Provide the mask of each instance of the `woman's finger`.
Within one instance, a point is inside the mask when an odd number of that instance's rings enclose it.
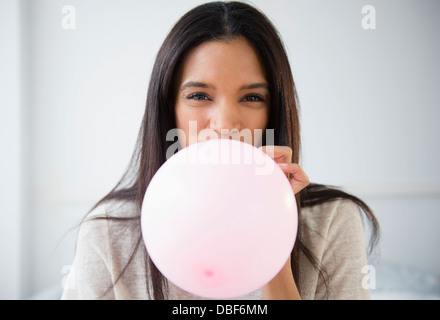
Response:
[[[284,146],[263,146],[259,148],[261,150],[273,159],[277,163],[291,163],[292,161],[292,150],[290,147]]]
[[[309,183],[309,179],[305,172],[304,171],[298,164],[294,163],[287,164],[283,163],[279,163],[281,164],[278,164],[284,173],[289,174],[293,177],[292,178],[288,178],[295,194],[297,193],[306,187]]]
[[[302,168],[296,163],[291,163],[292,159],[292,148],[285,146],[263,146],[259,148],[268,155],[278,164],[285,174],[290,183],[295,194],[299,192],[309,184],[309,179]]]

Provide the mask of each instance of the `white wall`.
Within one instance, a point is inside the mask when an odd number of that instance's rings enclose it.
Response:
[[[2,177],[7,174],[19,177],[2,180],[1,187],[11,193],[1,201],[11,207],[0,213],[2,268],[0,274],[0,297],[28,296],[49,286],[61,284],[63,267],[71,263],[76,232],[68,232],[95,202],[115,184],[128,163],[142,116],[150,72],[157,51],[167,32],[182,14],[202,1],[87,0],[23,0],[21,15],[19,1],[3,0],[0,8],[2,55],[0,81],[13,87],[1,94],[1,150],[8,150],[8,158],[2,157]],[[366,200],[376,212],[383,228],[382,261],[410,266],[440,275],[439,237],[440,179],[440,154],[438,147],[440,113],[436,99],[440,86],[439,41],[435,31],[440,29],[440,23],[436,16],[440,8],[440,2],[424,0],[354,1],[349,0],[269,1],[252,1],[268,15],[279,29],[289,53],[302,107],[303,166],[313,181],[343,186]],[[361,29],[362,5],[374,4],[377,15],[377,30]],[[76,29],[62,29],[63,5],[72,5],[76,10]],[[24,60],[20,61],[20,42]]]
[[[16,299],[20,297],[21,281],[20,274],[22,262],[21,258],[22,236],[21,230],[22,218],[21,214],[22,182],[22,112],[20,104],[21,89],[20,78],[21,63],[20,26],[20,6],[18,2],[6,1],[0,1],[0,37],[1,41],[0,58],[0,146],[1,153],[0,180],[0,201],[1,205],[0,218],[0,299]]]

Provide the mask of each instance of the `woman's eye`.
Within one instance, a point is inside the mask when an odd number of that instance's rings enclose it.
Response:
[[[259,95],[249,95],[243,98],[243,100],[247,102],[264,102],[264,98]]]
[[[190,95],[186,98],[188,99],[199,100],[210,100],[208,96],[206,94],[200,93],[194,93]]]

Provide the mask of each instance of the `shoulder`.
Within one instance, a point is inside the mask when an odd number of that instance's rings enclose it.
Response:
[[[347,199],[328,202],[303,209],[301,213],[299,228],[299,233],[305,246],[310,249],[320,265],[324,268],[326,274],[330,280],[329,285],[330,299],[369,299],[369,292],[361,287],[362,275],[361,269],[367,262],[361,211],[356,203]],[[326,285],[313,273],[309,273],[310,267],[306,262],[304,271],[307,276],[304,280],[304,286],[308,288],[308,293],[316,299],[320,299],[326,296]],[[312,279],[312,283],[308,282]]]
[[[348,199],[338,199],[310,207],[302,208],[299,220],[300,229],[302,226],[303,235],[314,238],[319,237],[328,238],[329,233],[331,233],[336,229],[345,229],[347,232],[355,226],[362,228],[362,220],[361,211],[358,205],[354,202]]]
[[[87,214],[86,218],[99,218],[103,217],[110,218],[123,218],[136,217],[138,214],[136,207],[136,204],[132,201],[112,200],[108,200],[101,203],[94,208]]]
[[[316,220],[320,220],[324,221],[330,219],[330,220],[334,218],[339,214],[354,213],[352,212],[359,213],[360,211],[359,207],[354,201],[347,199],[335,199],[327,202],[309,207],[303,208],[304,216],[307,219]]]
[[[113,246],[122,244],[124,242],[131,242],[129,237],[122,237],[123,241],[115,241],[117,239],[121,240],[121,236],[128,233],[134,229],[138,228],[139,223],[138,223],[136,207],[133,202],[108,201],[98,205],[85,216],[80,225],[78,236],[78,249],[83,248],[87,248],[104,249],[108,250],[108,246]]]

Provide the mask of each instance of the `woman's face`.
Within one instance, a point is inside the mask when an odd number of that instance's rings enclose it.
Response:
[[[177,74],[175,108],[177,128],[182,130],[186,136],[179,135],[179,141],[186,146],[196,142],[206,140],[207,136],[214,138],[227,138],[241,136],[243,141],[257,146],[260,142],[259,135],[255,129],[264,130],[267,126],[270,102],[269,89],[263,66],[256,52],[248,41],[243,39],[236,39],[231,41],[225,41],[217,40],[203,43],[189,52],[184,59]],[[252,141],[246,140],[245,135],[249,136],[249,131],[252,136]]]

